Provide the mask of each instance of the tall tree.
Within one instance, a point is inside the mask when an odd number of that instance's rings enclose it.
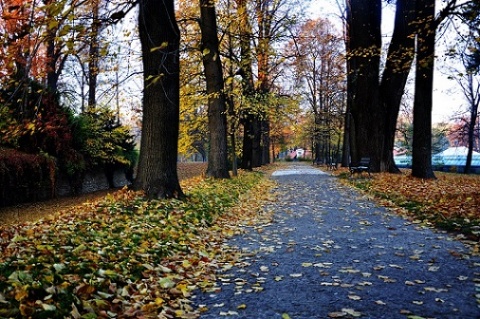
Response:
[[[475,130],[478,126],[478,121],[480,98],[480,29],[479,25],[480,21],[480,3],[476,2],[466,6],[460,16],[463,22],[469,27],[466,35],[459,40],[458,48],[460,52],[460,58],[462,62],[463,70],[456,70],[457,76],[455,77],[468,104],[469,118],[465,123],[467,134],[467,142],[468,152],[464,172],[468,175],[471,171],[471,164],[476,140],[480,137],[475,135]]]
[[[257,65],[257,78],[258,82],[257,87],[261,105],[264,105],[265,100],[271,88],[272,82],[270,55],[273,35],[275,31],[273,27],[275,17],[281,5],[281,1],[256,0],[255,9],[256,14],[258,31],[257,36],[258,37],[256,49]],[[253,123],[253,159],[252,157],[253,166],[260,166],[270,162],[269,156],[269,121],[265,111],[260,110],[255,117]]]
[[[253,100],[254,91],[255,93],[253,74],[253,68],[252,45],[251,40],[253,36],[252,33],[252,29],[247,8],[248,0],[235,0],[237,5],[237,14],[239,21],[239,36],[240,48],[239,69],[238,73],[242,78],[242,85],[243,95],[249,100]],[[246,169],[252,169],[253,165],[253,124],[255,116],[253,110],[249,108],[246,108],[241,111],[241,122],[244,128],[243,141],[243,151],[241,164],[241,168]]]
[[[100,50],[99,35],[101,27],[101,22],[99,18],[99,0],[92,0],[92,19],[90,36],[89,43],[88,75],[88,110],[94,110],[96,106],[97,102],[96,97],[97,89],[97,85],[99,70],[99,52]]]
[[[393,157],[393,151],[396,131],[396,127],[402,99],[415,54],[414,50],[415,40],[415,22],[416,17],[415,4],[415,0],[397,0],[393,35],[389,47],[385,66],[380,85],[380,100],[381,106],[385,111],[385,135],[383,149],[379,167],[380,171],[388,171],[393,173],[400,172],[395,164]]]
[[[174,0],[139,0],[138,24],[143,56],[144,85],[143,115],[141,145],[138,172],[133,188],[144,191],[149,198],[180,198],[185,197],[179,183],[177,172],[177,161],[179,118],[179,58],[180,34],[175,17]]]
[[[210,149],[208,159],[207,176],[218,178],[229,178],[228,165],[227,136],[226,103],[224,92],[224,82],[218,42],[215,3],[213,0],[200,0],[200,24],[202,39],[201,44],[201,48],[205,73],[208,102],[208,120]]]
[[[257,99],[256,98],[257,110],[253,122],[253,155],[252,160],[253,166],[259,166],[270,162],[270,154],[269,150],[270,136],[270,125],[267,108],[269,107],[268,102],[275,89],[275,81],[281,68],[280,67],[287,59],[277,52],[275,44],[286,38],[290,27],[297,22],[304,6],[309,1],[288,0],[253,0],[255,23],[254,28],[256,27],[255,35],[256,45],[254,46],[256,59],[257,79],[256,89]]]
[[[334,130],[332,120],[335,114],[341,114],[345,111],[337,106],[337,99],[343,95],[345,75],[344,57],[340,44],[341,38],[337,36],[334,27],[327,19],[310,20],[301,25],[298,38],[294,38],[292,49],[296,58],[293,63],[299,89],[307,100],[313,115],[313,142],[315,161],[324,163],[332,161],[331,142],[331,136]]]
[[[381,0],[347,0],[347,114],[346,123],[350,123],[350,153],[352,162],[358,162],[361,157],[370,157],[373,165],[372,170],[378,171],[383,143],[384,121],[385,113],[379,106],[379,79],[381,36]]]
[[[433,170],[431,156],[432,144],[431,140],[432,122],[433,77],[434,70],[436,25],[435,16],[435,0],[417,0],[416,6],[418,23],[417,40],[417,51],[415,71],[416,71],[415,84],[415,92],[413,116],[412,168],[412,176],[422,178],[434,179],[435,177]]]

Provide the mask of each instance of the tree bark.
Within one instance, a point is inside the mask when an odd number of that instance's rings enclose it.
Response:
[[[474,84],[474,76],[473,73],[467,74],[467,92],[465,94],[470,103],[470,120],[468,124],[468,150],[465,168],[464,174],[469,174],[471,171],[471,166],[472,162],[474,145],[475,137],[475,131],[476,123],[478,115],[478,109],[480,98],[479,94],[480,92],[480,84],[475,87]]]
[[[100,25],[101,23],[99,19],[99,1],[94,1],[92,5],[93,7],[93,14],[91,27],[91,31],[89,47],[88,74],[88,105],[87,109],[91,111],[95,110],[97,102],[96,100],[97,86],[99,70],[99,37]]]
[[[247,10],[247,0],[236,0],[240,32],[239,36],[240,44],[240,69],[238,73],[242,78],[242,85],[243,95],[246,97],[247,101],[253,99],[254,89],[254,85],[252,65],[252,57],[251,42],[252,32]],[[241,168],[249,170],[253,168],[252,164],[253,160],[253,125],[254,117],[251,110],[248,108],[241,111],[241,123],[243,126],[243,146]]]
[[[184,195],[179,184],[177,169],[178,136],[179,126],[179,57],[180,35],[174,12],[174,0],[139,0],[139,31],[143,55],[144,83],[143,116],[141,145],[138,172],[134,185],[135,189],[145,191],[148,198],[182,198]]]
[[[258,167],[262,166],[263,161],[262,156],[263,155],[262,148],[262,125],[260,117],[261,116],[257,113],[252,116],[253,117],[252,124],[252,167]]]
[[[260,95],[260,99],[266,99],[270,91],[271,82],[270,69],[270,55],[272,36],[272,25],[275,15],[275,4],[268,1],[257,0],[256,8],[258,31],[258,41],[256,49],[258,68],[257,72],[258,84],[258,92]],[[253,124],[254,125],[253,158],[253,166],[256,167],[270,163],[269,152],[269,119],[265,111],[260,108],[255,115],[256,119]]]
[[[201,35],[202,42],[201,47],[205,72],[208,101],[208,119],[210,148],[207,171],[207,176],[215,178],[229,178],[228,165],[227,136],[226,101],[224,93],[224,83],[223,74],[218,45],[217,28],[215,6],[213,0],[200,0],[200,7],[201,17],[200,21]]]
[[[419,25],[417,36],[417,54],[416,67],[415,90],[414,107],[412,155],[412,176],[421,178],[434,179],[435,177],[432,167],[431,153],[432,147],[431,137],[432,123],[432,103],[433,83],[436,25],[434,17],[435,13],[435,0],[417,0],[416,6]]]
[[[358,162],[361,157],[371,157],[372,171],[379,171],[384,135],[384,111],[379,106],[379,75],[381,40],[381,0],[347,0],[347,74],[347,109],[351,112],[350,123],[350,154],[352,162]]]
[[[384,141],[382,157],[380,163],[380,170],[395,173],[400,172],[394,161],[393,154],[397,120],[406,83],[410,72],[414,57],[415,42],[414,33],[415,32],[414,23],[416,17],[415,6],[415,0],[397,0],[394,30],[391,42],[388,50],[387,59],[380,86],[380,102],[386,113],[385,137]]]

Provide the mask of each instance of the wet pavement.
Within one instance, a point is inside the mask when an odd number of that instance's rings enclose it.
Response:
[[[413,318],[480,318],[480,257],[470,255],[470,248],[450,234],[424,227],[389,212],[345,185],[340,184],[336,178],[310,166],[299,163],[271,175],[279,183],[275,190],[278,200],[265,206],[265,210],[273,210],[275,214],[271,223],[247,228],[244,235],[232,238],[227,244],[242,251],[243,255],[239,264],[219,270],[219,280],[215,288],[195,296],[194,301],[203,311],[201,318],[300,319],[315,318]]]

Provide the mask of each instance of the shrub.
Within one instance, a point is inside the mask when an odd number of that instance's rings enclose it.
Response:
[[[69,178],[72,191],[78,194],[83,184],[83,179],[87,170],[96,167],[104,169],[111,188],[113,185],[113,172],[120,168],[129,173],[130,180],[138,156],[134,148],[134,139],[128,128],[115,121],[115,115],[108,109],[98,109],[93,112],[88,112],[75,116],[71,110],[60,105],[58,98],[36,82],[29,82],[29,93],[19,100],[17,90],[0,90],[0,114],[0,147],[15,149],[21,153],[38,154],[56,158],[56,170],[66,174]],[[8,162],[16,162],[19,155],[8,152],[7,156],[13,156],[5,165],[5,172],[10,170]]]
[[[104,169],[109,180],[110,186],[112,186],[111,175],[115,169],[122,168],[126,170],[131,170],[136,163],[138,155],[135,149],[134,138],[131,134],[129,128],[115,121],[115,117],[111,110],[105,109],[99,109],[94,112],[86,112],[75,117],[72,124],[75,148],[79,150],[84,155],[87,162],[92,166],[100,167]]]
[[[28,154],[12,149],[0,148],[0,206],[6,206],[19,203],[37,200],[42,197],[51,198],[55,196],[55,182],[56,164],[54,158],[42,153],[40,154]]]

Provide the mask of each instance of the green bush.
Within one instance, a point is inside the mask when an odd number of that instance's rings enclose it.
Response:
[[[115,115],[108,109],[98,109],[94,112],[88,112],[76,115],[69,109],[60,104],[57,96],[48,92],[45,88],[35,82],[30,82],[30,91],[21,99],[15,98],[18,90],[12,89],[0,90],[0,147],[16,150],[20,152],[34,155],[43,154],[48,157],[55,158],[54,170],[66,174],[70,180],[73,193],[81,191],[84,176],[88,169],[97,167],[104,169],[111,188],[113,185],[113,172],[118,169],[123,169],[129,173],[130,180],[138,156],[134,146],[134,139],[128,128],[115,121]],[[14,156],[9,160],[3,160],[3,172],[14,171],[13,165],[18,159],[18,154],[9,153],[5,156]]]
[[[111,110],[105,108],[99,109],[94,112],[85,112],[75,117],[72,124],[73,134],[73,145],[84,155],[87,162],[92,167],[99,167],[104,169],[111,187],[113,187],[113,172],[117,169],[123,169],[127,172],[132,170],[137,161],[138,155],[135,149],[134,138],[131,134],[129,128],[115,121],[115,116]]]

